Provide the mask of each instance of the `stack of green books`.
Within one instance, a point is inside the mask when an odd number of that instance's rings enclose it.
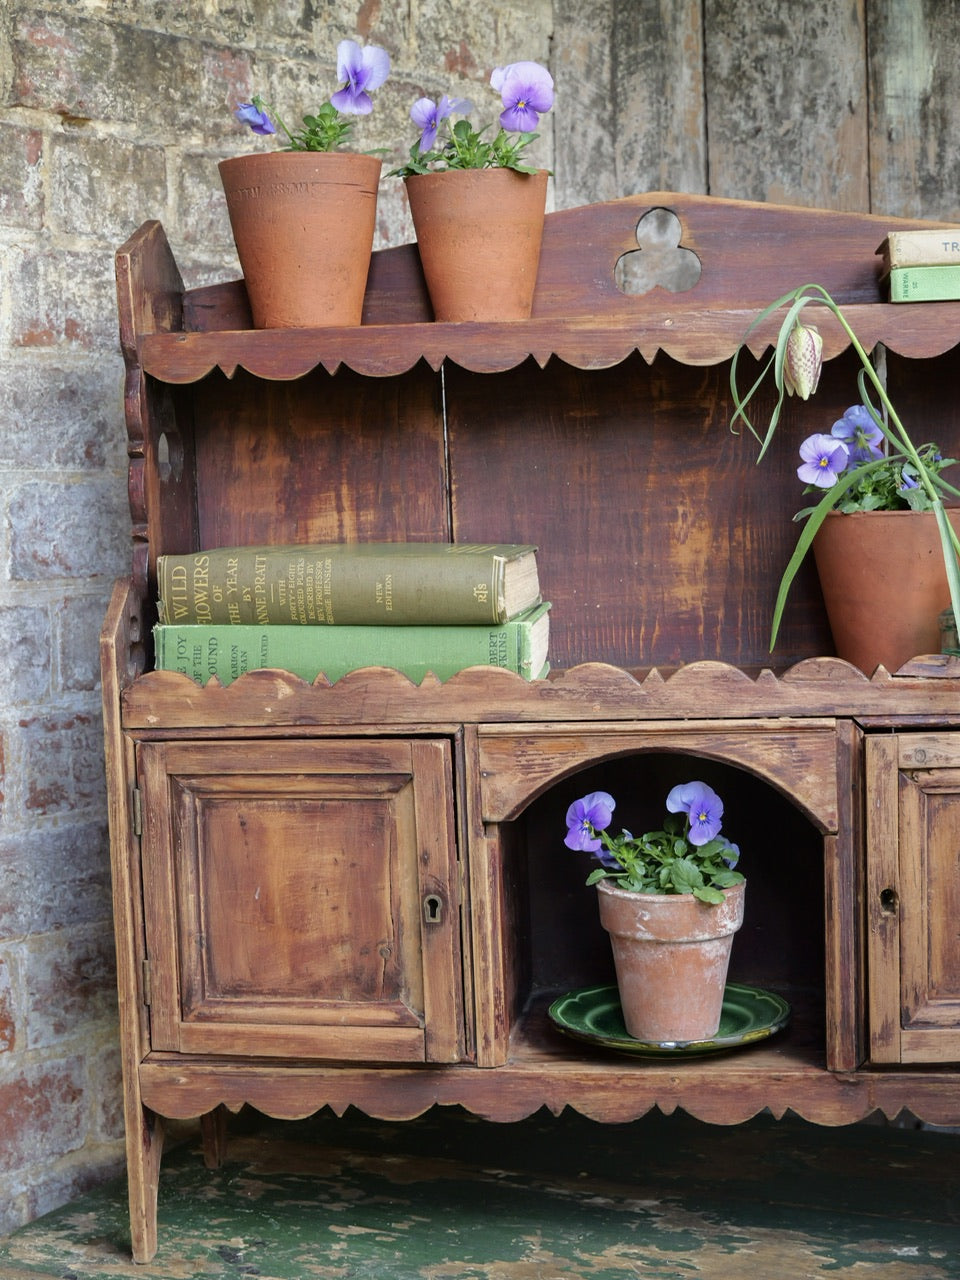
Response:
[[[940,301],[960,299],[960,228],[907,230],[889,233],[877,250],[882,258],[881,280],[888,283],[890,302]]]
[[[311,681],[322,673],[332,682],[350,671],[369,666],[393,667],[418,683],[430,671],[442,681],[470,665],[503,667],[528,679],[542,678],[548,672],[549,604],[542,601],[535,546],[516,544],[463,544],[403,542],[220,548],[183,555],[162,555],[157,563],[159,621],[154,631],[156,669],[179,671],[205,684],[214,674],[224,685],[251,669],[281,668]]]

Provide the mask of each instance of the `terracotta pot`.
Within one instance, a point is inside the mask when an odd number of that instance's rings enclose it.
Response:
[[[846,514],[830,512],[814,539],[813,549],[836,654],[871,675],[879,663],[892,673],[916,655],[940,652],[938,616],[950,600],[936,516],[930,512],[878,511]],[[947,512],[955,529],[960,533],[960,508]]]
[[[233,233],[248,292],[255,328],[274,328],[356,325],[360,322],[373,241],[381,161],[375,157],[344,152],[276,152],[239,156],[219,163]]]
[[[536,282],[545,212],[547,171],[526,175],[507,169],[455,170],[408,177],[405,182],[423,270],[436,321],[501,321],[529,319]]]
[[[610,934],[625,1025],[630,1036],[648,1043],[681,1043],[711,1039],[719,1028],[733,936],[743,922],[745,883],[725,891],[724,902],[713,907],[690,895],[652,895],[623,890],[608,880],[597,882],[600,922]]]

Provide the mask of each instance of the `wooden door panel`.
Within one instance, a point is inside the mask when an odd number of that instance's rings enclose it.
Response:
[[[902,923],[903,1014],[905,1027],[944,1027],[960,1030],[960,833],[960,769],[934,769],[900,774],[900,853],[903,878]]]
[[[874,1062],[935,1062],[960,1060],[960,872],[960,735],[917,733],[867,741],[868,852],[871,925],[870,929],[871,1039]]]
[[[145,804],[144,845],[145,899],[152,988],[151,1041],[153,1048],[185,1051],[454,1060],[462,1050],[462,1003],[449,744],[439,741],[304,742],[146,743],[139,748]],[[447,908],[437,921],[424,921],[423,898],[429,894]]]

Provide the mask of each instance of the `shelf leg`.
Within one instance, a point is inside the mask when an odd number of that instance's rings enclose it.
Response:
[[[148,1263],[156,1253],[158,1240],[157,1221],[157,1209],[159,1174],[164,1135],[164,1125],[161,1117],[141,1106],[139,1124],[127,1123],[127,1172],[132,1254],[136,1263]]]
[[[203,1114],[200,1118],[200,1126],[204,1164],[207,1169],[214,1169],[221,1167],[226,1155],[227,1137],[227,1111],[225,1107],[219,1106],[212,1111]]]

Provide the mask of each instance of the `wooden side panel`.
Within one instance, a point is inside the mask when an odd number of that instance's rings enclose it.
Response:
[[[124,405],[129,455],[128,491],[132,523],[132,573],[137,590],[145,595],[157,546],[164,544],[166,530],[190,543],[195,539],[196,499],[192,425],[188,419],[175,420],[171,391],[146,377],[141,366],[141,342],[146,334],[178,332],[183,328],[182,302],[183,282],[159,221],[146,222],[118,251],[115,262],[121,346],[125,365]]]
[[[140,850],[134,801],[136,774],[133,742],[121,729],[120,691],[142,668],[142,626],[138,598],[127,580],[116,583],[100,639],[100,652],[113,910],[116,947],[121,1061],[131,1242],[134,1259],[140,1263],[151,1259],[157,1248],[157,1196],[164,1132],[163,1119],[145,1107],[140,1089],[139,1068],[148,1051],[150,1031],[143,987],[144,944]]]
[[[435,1017],[429,1048],[444,1060],[456,1060],[462,1044],[455,854],[448,796],[451,778],[448,744],[398,741],[163,743],[140,744],[145,805],[145,897],[152,984],[153,1049],[421,1061],[427,1053],[424,1028]],[[421,934],[424,899],[431,895],[440,903],[439,919]]]

